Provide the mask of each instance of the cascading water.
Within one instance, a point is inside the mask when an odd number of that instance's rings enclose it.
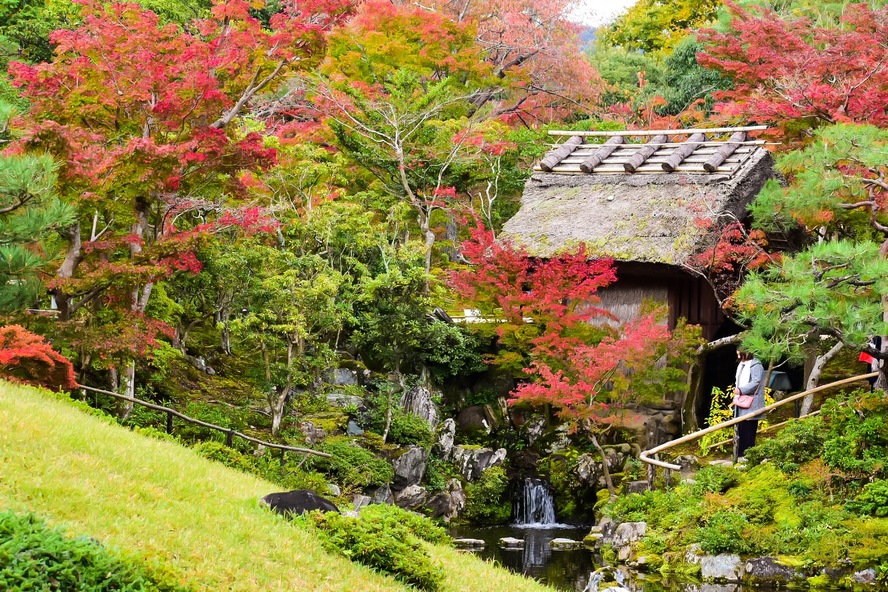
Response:
[[[550,493],[548,485],[544,480],[538,479],[524,478],[523,490],[517,501],[515,511],[515,525],[524,526],[542,526],[547,525],[551,526],[556,524],[553,499]]]

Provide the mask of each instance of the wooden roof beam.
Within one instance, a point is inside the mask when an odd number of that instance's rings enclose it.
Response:
[[[587,173],[592,173],[594,168],[600,164],[618,148],[623,144],[625,140],[623,136],[613,136],[597,149],[596,152],[583,161],[579,166],[582,172]]]
[[[540,166],[544,171],[549,172],[563,160],[579,147],[584,142],[581,136],[576,135],[571,137],[557,148],[549,152],[540,162]]]
[[[633,130],[611,131],[576,131],[550,130],[548,133],[553,136],[579,136],[583,137],[596,136],[602,137],[625,136],[652,136],[665,134],[684,135],[691,135],[697,133],[706,133],[710,134],[758,131],[767,130],[768,126],[763,125],[753,126],[710,128],[674,129],[666,130]]]
[[[701,145],[699,144],[707,139],[704,133],[695,133],[689,137],[687,141],[675,149],[668,157],[666,161],[661,164],[663,170],[667,172],[674,172],[677,167]]]
[[[742,131],[738,131],[731,135],[727,143],[720,146],[714,154],[710,156],[702,167],[708,172],[714,172],[730,155],[734,153],[741,144],[746,138],[746,132]]]
[[[666,142],[669,138],[664,134],[654,136],[647,144],[640,148],[623,166],[626,173],[633,173],[639,167],[655,152],[659,149],[659,144]]]

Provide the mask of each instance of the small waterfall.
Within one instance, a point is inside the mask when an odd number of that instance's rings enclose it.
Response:
[[[521,494],[517,501],[515,511],[515,525],[555,525],[556,521],[553,500],[548,485],[544,480],[538,479],[525,478]]]

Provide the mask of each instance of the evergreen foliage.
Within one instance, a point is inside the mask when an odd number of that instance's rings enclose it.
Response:
[[[317,512],[306,515],[302,522],[313,526],[318,533],[322,543],[326,548],[418,588],[432,592],[439,590],[443,579],[441,568],[433,563],[420,540],[430,537],[440,543],[446,536],[430,525],[424,525],[422,517],[410,517],[406,511],[390,507],[383,510],[378,508],[364,510],[358,518],[334,513],[321,514]]]
[[[0,588],[7,590],[33,590],[67,592],[188,592],[187,588],[175,582],[154,577],[141,565],[132,558],[125,559],[88,536],[70,537],[60,530],[48,527],[40,518],[32,514],[17,514],[6,511],[0,513]]]

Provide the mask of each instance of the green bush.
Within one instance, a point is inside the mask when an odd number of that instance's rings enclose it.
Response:
[[[325,495],[327,488],[327,480],[324,475],[298,468],[296,461],[291,459],[286,464],[281,464],[279,455],[269,452],[260,456],[249,455],[215,441],[207,441],[196,444],[193,448],[197,453],[204,457],[221,463],[231,468],[253,474],[278,485],[283,489],[289,490],[298,489],[308,489]]]
[[[429,450],[434,442],[434,435],[428,423],[421,418],[414,415],[402,412],[393,413],[392,420],[388,436],[388,440],[393,443],[399,444],[404,446],[414,444]]]
[[[415,587],[432,592],[439,589],[444,577],[443,570],[434,564],[420,541],[407,524],[394,518],[391,514],[376,511],[368,512],[366,508],[358,518],[332,513],[322,514],[318,512],[307,514],[297,521],[307,524],[315,528],[324,547],[330,551],[338,553],[352,560],[370,567]]]
[[[183,592],[187,590],[176,583],[159,581],[137,563],[118,557],[93,539],[87,537],[67,538],[61,531],[47,527],[40,519],[33,515],[19,515],[9,512],[0,512],[0,589],[71,592]]]
[[[739,477],[738,471],[732,467],[728,467],[716,465],[702,467],[694,477],[693,493],[697,495],[702,495],[705,493],[723,493],[738,483]]]
[[[453,541],[444,528],[440,527],[424,516],[388,504],[373,504],[361,509],[361,518],[377,522],[388,528],[405,528],[413,535],[428,542],[440,544],[449,544]]]
[[[857,391],[846,396],[827,401],[823,407],[824,422],[828,429],[823,446],[822,458],[827,465],[861,479],[869,479],[873,477],[888,478],[888,398],[881,392]]]
[[[348,439],[335,437],[326,439],[318,448],[322,451],[331,454],[331,458],[312,458],[313,465],[321,471],[334,474],[342,488],[361,489],[368,487],[385,485],[391,482],[394,476],[394,470],[388,462],[375,456],[373,453],[354,444]]]
[[[862,515],[874,515],[878,517],[888,517],[888,480],[877,480],[864,486],[862,490],[854,499],[847,502],[844,506],[850,511]]]
[[[476,483],[468,484],[465,489],[466,499],[466,506],[464,516],[468,521],[478,524],[490,525],[506,523],[511,517],[511,503],[507,498],[508,479],[503,468],[499,465],[485,470]]]
[[[728,510],[724,510],[712,514],[703,526],[697,529],[697,539],[703,551],[712,555],[723,553],[748,553],[751,549],[744,532],[748,522],[744,514]]]
[[[786,473],[792,473],[798,471],[798,466],[820,456],[824,441],[824,426],[822,417],[816,417],[792,422],[782,429],[779,434],[771,438],[763,440],[760,444],[747,450],[745,455],[750,465],[755,466],[767,460],[773,463]]]

